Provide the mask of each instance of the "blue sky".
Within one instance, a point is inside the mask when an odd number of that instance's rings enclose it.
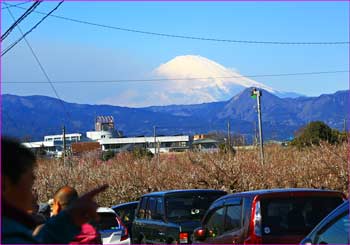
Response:
[[[52,81],[143,79],[152,77],[152,70],[180,55],[198,55],[214,61],[225,67],[233,69],[244,75],[292,73],[349,70],[349,45],[280,45],[246,44],[192,40],[155,36],[103,28],[49,17],[36,29],[28,35],[28,40]],[[119,27],[152,32],[223,39],[292,42],[306,42],[349,41],[349,2],[343,2],[64,2],[54,14],[80,20]],[[166,90],[167,88],[158,83],[108,83],[81,84],[54,84],[59,96],[69,102],[96,104],[105,103],[135,106],[166,103],[157,97],[157,90]],[[28,82],[24,84],[14,84],[2,83],[2,92],[20,95],[31,95],[38,94],[56,97],[49,84],[37,84],[29,83],[34,81],[47,82],[24,41],[22,41],[2,58],[2,82]],[[349,88],[348,73],[329,74],[287,77],[259,77],[255,80],[277,90],[300,93],[309,96],[315,96]],[[27,30],[44,16],[33,13],[19,25],[23,30]],[[2,33],[14,22],[6,9],[1,10]],[[20,37],[18,30],[14,30],[2,44],[3,49]],[[58,2],[43,2],[36,10],[48,13]],[[25,10],[13,7],[10,11],[18,18]],[[32,3],[27,3],[19,6],[28,8]],[[20,2],[7,2],[13,4]]]

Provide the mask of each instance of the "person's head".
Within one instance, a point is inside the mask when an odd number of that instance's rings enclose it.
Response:
[[[5,137],[1,137],[1,161],[2,169],[1,167],[2,187],[2,199],[11,205],[21,210],[26,212],[28,210],[32,209],[33,200],[32,191],[33,183],[35,178],[33,171],[36,161],[35,156],[29,149],[24,147],[17,141]]]
[[[53,215],[57,215],[60,212],[68,207],[77,199],[78,199],[78,195],[77,191],[73,188],[69,186],[64,186],[57,190],[54,196],[53,202],[52,213]]]

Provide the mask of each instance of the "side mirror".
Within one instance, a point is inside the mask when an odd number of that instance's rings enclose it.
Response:
[[[195,229],[193,235],[194,233],[194,239],[198,241],[204,241],[206,238],[206,230],[204,228],[200,227],[199,227]]]

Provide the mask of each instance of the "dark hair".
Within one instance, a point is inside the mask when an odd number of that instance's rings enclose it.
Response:
[[[23,174],[34,166],[36,159],[34,154],[27,148],[22,145],[16,140],[1,136],[1,141],[1,171],[2,176],[6,176],[9,177],[10,181],[15,184],[17,183],[22,175]]]

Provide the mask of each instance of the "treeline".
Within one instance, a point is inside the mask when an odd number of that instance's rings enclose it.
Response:
[[[321,121],[315,121],[311,122],[297,131],[295,139],[290,144],[296,146],[299,148],[305,147],[313,145],[320,145],[320,142],[324,141],[330,144],[338,144],[347,141],[350,135],[345,131],[341,132],[335,129],[330,128],[328,125]]]

